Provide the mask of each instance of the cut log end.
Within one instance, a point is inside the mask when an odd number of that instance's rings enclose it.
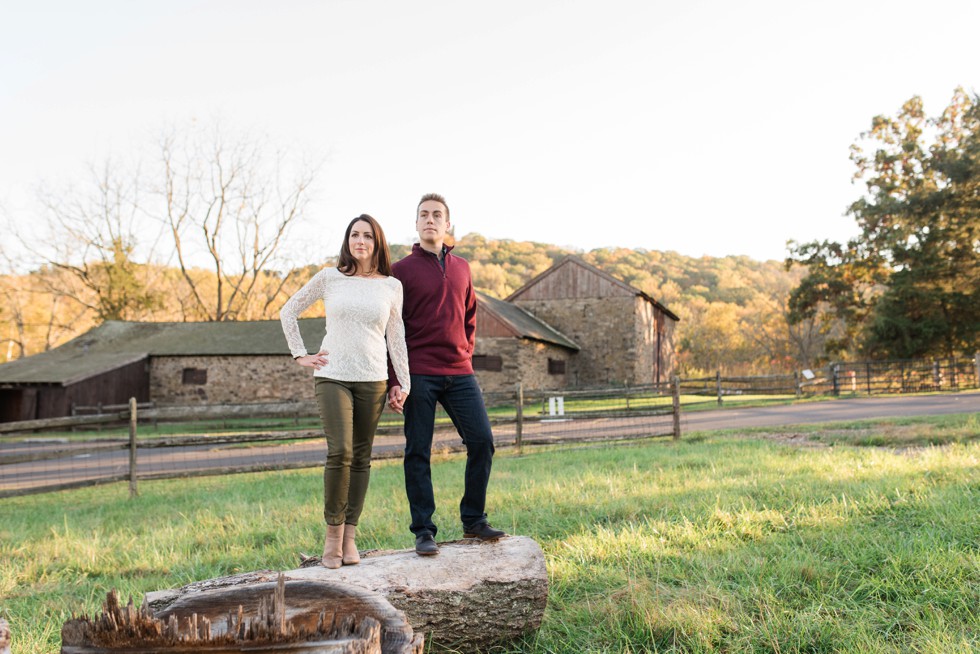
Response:
[[[165,611],[154,615],[146,602],[137,610],[132,601],[123,608],[114,591],[108,594],[101,613],[93,618],[72,618],[62,628],[62,654],[200,651],[228,652],[247,651],[256,653],[277,651],[383,654],[413,654],[421,652],[424,642],[412,632],[401,612],[396,610],[381,596],[361,588],[327,582],[289,581],[282,574],[275,583],[265,583],[203,591],[179,599]]]

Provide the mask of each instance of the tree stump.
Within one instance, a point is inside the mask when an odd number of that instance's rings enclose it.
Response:
[[[5,619],[0,618],[0,654],[10,654],[12,637],[8,624]]]
[[[336,582],[300,580],[288,581],[280,574],[278,581],[206,590],[185,595],[161,613],[153,614],[147,603],[137,610],[132,601],[123,608],[114,591],[109,593],[101,614],[93,618],[72,618],[62,628],[62,654],[158,654],[180,652],[228,652],[318,654],[421,654],[424,638],[414,635],[402,612],[396,610],[381,596],[365,589]]]
[[[420,557],[411,550],[362,552],[362,563],[333,570],[314,565],[284,572],[287,579],[295,580],[343,582],[379,593],[394,607],[404,612],[414,633],[425,635],[435,645],[461,651],[478,651],[509,642],[534,631],[540,626],[547,600],[548,580],[543,552],[532,538],[514,536],[487,543],[470,539],[440,544],[440,555],[432,557]],[[145,598],[152,609],[162,613],[185,597],[211,587],[238,588],[266,582],[278,573],[269,571],[196,582],[180,589],[150,593]]]

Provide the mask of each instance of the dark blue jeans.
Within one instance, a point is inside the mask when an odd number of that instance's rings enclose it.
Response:
[[[437,529],[432,519],[435,509],[430,463],[436,404],[441,404],[451,419],[466,448],[467,454],[463,497],[460,503],[460,517],[464,530],[488,521],[485,513],[486,493],[495,449],[490,425],[479,386],[474,375],[458,375],[436,376],[411,374],[411,390],[404,407],[406,443],[404,461],[405,484],[412,518],[410,529],[417,536],[426,533],[436,536]]]

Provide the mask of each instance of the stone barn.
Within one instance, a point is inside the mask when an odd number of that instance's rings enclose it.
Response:
[[[517,383],[522,383],[525,389],[552,390],[568,387],[569,362],[580,349],[578,345],[558,331],[516,305],[478,293],[477,298],[477,336],[473,361],[474,371],[484,392],[514,392]]]
[[[634,386],[668,383],[674,368],[674,334],[678,317],[650,296],[575,256],[568,256],[531,280],[506,298],[506,302],[516,305],[579,345],[580,350],[568,360],[567,381],[570,386],[584,387],[628,384]]]

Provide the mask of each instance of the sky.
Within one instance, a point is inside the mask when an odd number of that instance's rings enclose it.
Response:
[[[0,213],[24,231],[38,225],[37,188],[65,187],[86,179],[86,166],[113,157],[136,161],[169,126],[213,120],[226,132],[255,134],[319,164],[316,187],[298,235],[312,252],[335,255],[348,220],[366,212],[379,219],[392,243],[412,242],[415,207],[421,194],[434,191],[446,196],[458,237],[475,231],[489,238],[535,241],[582,249],[622,247],[679,252],[689,256],[743,255],[762,260],[786,258],[788,241],[845,240],[859,232],[845,208],[862,194],[848,150],[877,114],[893,114],[914,94],[923,97],[928,115],[940,114],[958,85],[973,93],[980,88],[980,49],[975,45],[980,3],[969,1],[858,0],[817,2],[562,0],[476,2],[176,0],[0,1]]]

